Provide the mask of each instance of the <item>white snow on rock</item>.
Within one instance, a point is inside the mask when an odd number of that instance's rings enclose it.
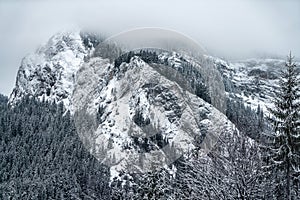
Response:
[[[70,105],[70,100],[74,87],[76,73],[83,61],[86,52],[79,34],[79,31],[73,31],[71,32],[62,32],[55,35],[44,45],[39,48],[36,52],[28,55],[23,59],[17,76],[16,85],[10,97],[10,103],[15,103],[25,95],[35,96],[42,99],[58,102],[62,101],[68,109]]]
[[[63,102],[67,110],[71,111],[75,119],[78,133],[83,142],[93,155],[106,165],[111,166],[111,177],[118,177],[119,172],[141,172],[146,171],[156,166],[164,167],[172,162],[182,154],[188,154],[199,147],[202,154],[206,154],[215,144],[220,134],[233,133],[234,126],[220,110],[193,94],[188,87],[184,88],[171,76],[164,76],[157,69],[160,65],[154,66],[145,62],[140,58],[136,56],[132,58],[129,63],[122,63],[117,71],[112,61],[99,57],[90,58],[87,62],[83,62],[88,53],[83,45],[79,31],[58,33],[34,53],[27,56],[23,59],[17,76],[16,84],[9,101],[13,105],[26,95],[59,103]],[[270,107],[273,96],[273,92],[278,86],[279,71],[284,64],[284,60],[270,59],[258,60],[254,59],[232,63],[210,56],[205,57],[215,65],[222,75],[223,81],[211,76],[211,71],[202,68],[205,62],[186,57],[174,52],[164,52],[159,55],[159,60],[165,61],[175,69],[182,67],[182,60],[197,65],[207,83],[220,90],[214,93],[218,94],[224,90],[221,86],[225,87],[227,97],[240,99],[255,110],[259,104],[266,111],[266,107]],[[162,142],[169,141],[165,144],[148,144],[158,134]],[[220,95],[214,95],[215,100],[222,99]],[[223,99],[218,103],[222,109]]]
[[[218,135],[222,133],[227,129],[232,126],[224,114],[219,111],[208,103],[190,92],[185,91],[175,82],[163,76],[152,67],[138,57],[132,57],[130,63],[122,63],[118,72],[113,71],[113,66],[107,59],[97,58],[91,59],[77,74],[79,83],[77,84],[72,101],[77,122],[77,129],[80,135],[87,143],[91,152],[103,163],[111,167],[112,176],[117,176],[118,172],[145,172],[157,166],[164,166],[173,162],[180,156],[193,151],[196,147],[197,140],[206,135],[206,139],[202,145],[202,151],[209,151],[218,139]],[[150,141],[152,137],[159,134],[169,142],[160,148],[156,143],[151,151],[144,150],[145,140]],[[99,107],[103,108],[103,112],[98,123],[96,117]],[[207,114],[205,118],[201,117],[201,113],[204,109]],[[138,114],[140,121],[135,120]],[[147,124],[138,124],[141,121]],[[94,123],[88,123],[87,120]]]

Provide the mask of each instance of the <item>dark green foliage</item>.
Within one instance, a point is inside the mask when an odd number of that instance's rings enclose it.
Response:
[[[211,103],[211,96],[210,98],[208,87],[205,85],[204,80],[199,70],[194,66],[190,63],[185,60],[181,60],[182,64],[177,70],[188,80],[196,95],[204,100],[209,103]]]
[[[139,200],[144,199],[150,200],[171,199],[175,199],[171,197],[174,196],[174,189],[172,186],[172,177],[165,168],[158,168],[150,172],[126,175],[122,175],[122,181],[116,179],[111,183],[112,189],[112,199],[117,200],[128,200],[126,199],[135,200]]]
[[[130,174],[129,178],[122,178],[122,180],[115,179],[112,184],[113,188],[112,195],[117,199],[177,199],[184,200],[195,199],[199,200],[206,199],[272,199],[272,191],[267,191],[261,187],[265,185],[261,180],[262,175],[259,149],[254,141],[249,140],[243,135],[224,133],[222,139],[210,153],[202,157],[196,157],[191,154],[187,156],[182,156],[178,159],[167,169],[162,167],[158,167],[148,172],[141,174]],[[228,155],[223,154],[228,151]],[[173,171],[176,167],[176,173]]]
[[[0,103],[1,107],[2,105],[6,106],[4,105],[8,102],[8,98],[5,96],[1,94],[0,95]]]
[[[115,68],[119,68],[119,67],[123,62],[128,63],[130,62],[131,58],[135,56],[135,53],[131,51],[129,52],[124,54],[120,56],[116,59],[115,58],[114,64]]]
[[[146,93],[146,96],[150,103],[152,103],[155,105],[159,104],[163,106],[166,112],[167,111],[174,111],[172,112],[167,114],[168,120],[172,123],[178,119],[180,119],[182,115],[182,109],[179,104],[177,96],[171,91],[167,88],[157,84],[153,83],[149,83],[142,86]]]
[[[0,96],[0,199],[109,199],[109,172],[107,168],[103,166],[85,149],[76,132],[74,123],[69,112],[65,113],[63,105],[50,104],[46,102],[39,102],[27,97],[17,105],[12,108],[7,107],[7,99]]]

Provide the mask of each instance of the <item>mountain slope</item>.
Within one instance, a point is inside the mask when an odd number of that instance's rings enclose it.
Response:
[[[41,99],[43,98],[58,102],[62,100],[67,108],[70,104],[70,98],[74,88],[75,78],[76,73],[83,61],[86,51],[78,30],[75,32],[64,32],[54,35],[45,45],[41,47],[34,53],[30,54],[23,59],[17,75],[16,85],[10,97],[10,104],[18,101],[25,95],[35,96]]]
[[[16,84],[8,102],[14,104],[27,95],[56,102],[63,102],[66,109],[71,111],[75,119],[78,133],[86,146],[99,160],[110,166],[114,166],[116,172],[121,171],[131,165],[131,171],[147,171],[156,164],[163,166],[171,163],[183,154],[200,149],[205,152],[209,151],[219,136],[224,132],[233,133],[234,126],[222,112],[229,116],[238,111],[233,110],[228,114],[228,109],[236,106],[226,105],[239,101],[255,110],[260,104],[265,111],[265,106],[269,105],[272,95],[272,90],[276,89],[278,70],[272,70],[281,65],[284,61],[272,60],[252,60],[236,63],[229,63],[223,60],[209,56],[199,59],[192,58],[172,52],[150,51],[130,52],[115,60],[111,60],[101,56],[98,51],[92,58],[90,48],[100,43],[86,35],[82,36],[79,32],[68,32],[58,34],[52,37],[46,45],[24,58],[18,72]],[[101,47],[101,53],[112,49],[108,47]],[[214,66],[221,75],[214,71]],[[249,120],[245,126],[253,122]]]
[[[12,108],[7,105],[7,99],[2,97],[0,93],[0,195],[0,199],[4,200],[11,199],[110,199],[109,178],[109,169],[101,164],[86,150],[76,132],[74,121],[69,113],[64,114],[64,109],[61,104],[59,105],[43,102],[25,97],[21,100]]]
[[[12,182],[4,172],[4,184],[0,184],[0,189],[12,196],[13,189],[21,187],[27,189],[32,185],[37,186],[37,191],[44,191],[42,186],[47,185],[52,188],[50,196],[65,195],[72,195],[84,199],[86,194],[96,190],[91,199],[102,193],[112,199],[236,199],[243,197],[250,199],[273,199],[274,178],[265,177],[266,170],[263,166],[269,151],[261,152],[258,144],[267,146],[273,136],[264,116],[268,115],[266,108],[271,106],[284,61],[273,59],[254,59],[230,63],[224,60],[206,55],[194,57],[172,51],[151,48],[122,52],[117,45],[103,42],[94,35],[84,34],[77,32],[65,32],[53,36],[47,44],[23,59],[17,78],[16,85],[9,99],[11,107],[7,107],[7,99],[0,96],[0,114],[6,117],[1,117],[0,138],[3,157],[5,171],[13,170]],[[26,160],[22,155],[25,151],[42,161],[42,165],[54,163],[48,167],[36,168],[36,161]],[[51,169],[40,174],[47,179],[35,182],[30,173],[42,170]],[[89,175],[82,165],[90,163],[91,167],[96,166]],[[97,169],[103,168],[103,163],[110,172],[106,171],[98,176]],[[103,183],[103,191],[93,180]],[[83,153],[88,160],[80,160]],[[61,160],[55,157],[53,152],[61,158],[68,157]],[[10,168],[11,163],[17,164],[15,168]],[[17,179],[19,173],[25,179]],[[93,189],[86,188],[87,182]],[[34,145],[28,146],[28,141]],[[72,176],[71,182],[68,176]]]
[[[133,172],[143,172],[148,171],[158,166],[165,166],[171,163],[184,154],[199,149],[204,153],[210,150],[220,134],[233,127],[224,114],[193,93],[185,90],[178,84],[178,80],[171,80],[160,73],[156,64],[148,64],[139,57],[135,56],[130,59],[129,63],[123,63],[116,69],[107,59],[97,58],[92,59],[81,68],[77,75],[78,83],[72,99],[78,132],[94,154],[99,160],[112,167],[113,173],[122,171]],[[174,72],[171,67],[168,72]]]
[[[222,75],[226,91],[230,97],[242,100],[246,105],[256,108],[260,105],[266,114],[268,112],[266,108],[272,106],[272,100],[274,96],[274,91],[276,91],[278,87],[278,82],[281,72],[284,68],[286,61],[281,59],[251,59],[232,62],[231,63],[220,59],[208,56],[209,59],[213,60],[213,61]],[[296,62],[297,66],[299,66],[300,62]]]

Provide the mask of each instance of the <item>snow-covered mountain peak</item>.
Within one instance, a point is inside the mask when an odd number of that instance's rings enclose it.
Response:
[[[77,32],[62,32],[55,35],[44,45],[39,48],[36,52],[28,55],[22,60],[20,68],[17,75],[16,85],[10,97],[10,103],[15,103],[25,95],[35,96],[41,99],[44,98],[47,100],[56,101],[56,102],[63,101],[66,106],[70,106],[70,98],[73,91],[75,79],[75,75],[80,66],[83,62],[84,56],[87,55],[78,30]]]
[[[46,44],[37,49],[36,53],[39,54],[45,54],[46,57],[50,59],[54,56],[61,52],[68,50],[81,52],[84,53],[85,51],[82,44],[82,39],[80,35],[80,30],[76,30],[72,31],[68,31],[60,32],[54,35],[50,38]]]
[[[109,59],[93,58],[78,71],[77,77],[78,83],[75,88],[72,100],[74,108],[74,114],[78,132],[89,149],[101,162],[111,166],[112,175],[116,176],[121,172],[144,172],[159,166],[165,166],[173,162],[182,155],[200,148],[204,152],[211,149],[220,134],[233,127],[224,114],[192,92],[181,87],[183,83],[169,76],[165,76],[166,72],[171,73],[175,72],[173,68],[153,63],[147,63],[139,56],[132,56],[128,63],[124,62],[119,66],[110,65]],[[165,67],[165,71],[161,71],[160,67]]]
[[[279,70],[285,63],[281,60],[251,60],[235,62],[230,62],[210,56],[195,58],[175,52],[144,49],[125,53],[119,52],[117,48],[106,45],[96,47],[101,41],[87,35],[83,36],[78,32],[62,32],[54,36],[34,53],[27,56],[23,59],[18,73],[16,84],[10,98],[10,103],[16,103],[26,95],[57,102],[63,102],[67,110],[71,111],[75,119],[78,133],[86,147],[102,162],[110,166],[114,176],[121,171],[139,172],[146,171],[155,165],[165,166],[171,163],[179,156],[194,150],[201,150],[206,152],[212,148],[219,135],[225,132],[231,134],[234,127],[224,114],[234,118],[238,109],[245,110],[239,102],[256,110],[259,104],[263,110],[270,105],[270,101],[274,95],[272,91],[276,89],[279,75]],[[121,55],[116,58],[110,54]]]

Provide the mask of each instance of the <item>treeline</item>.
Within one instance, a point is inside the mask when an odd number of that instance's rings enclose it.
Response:
[[[73,199],[109,199],[110,194],[109,183],[109,169],[103,166],[86,150],[76,132],[74,123],[69,112],[65,112],[64,108],[62,104],[57,105],[53,103],[48,103],[44,101],[40,102],[27,97],[13,107],[7,107],[7,97],[0,96],[0,199]]]
[[[157,55],[155,51],[141,50],[138,52],[130,51],[127,53],[123,54],[116,59],[115,60],[114,64],[115,68],[118,68],[123,62],[128,63],[129,63],[132,57],[137,56],[141,58],[141,59],[147,63],[159,63],[158,55]]]
[[[132,57],[137,56],[147,63],[150,64],[161,64],[170,67],[178,72],[186,81],[196,95],[204,100],[209,103],[211,103],[211,99],[208,88],[204,81],[204,79],[201,74],[199,70],[194,65],[182,58],[180,61],[180,66],[175,66],[175,65],[168,62],[168,59],[160,60],[157,53],[155,51],[147,50],[141,50],[138,52],[130,51],[127,53],[123,54],[116,59],[115,58],[114,64],[115,70],[119,72],[120,65],[123,63],[129,63]],[[169,74],[172,74],[171,70]]]

